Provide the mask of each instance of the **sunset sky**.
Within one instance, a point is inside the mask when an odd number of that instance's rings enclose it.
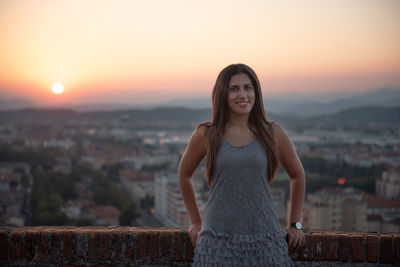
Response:
[[[400,86],[400,0],[275,1],[257,0],[238,1],[230,0],[199,1],[181,0],[158,1],[42,0],[0,0],[0,99],[8,99],[17,97],[29,99],[41,105],[53,105],[73,103],[157,103],[173,99],[203,97],[210,96],[216,77],[222,68],[232,63],[244,63],[252,67],[260,78],[264,97],[293,93],[300,94],[354,91],[359,92],[387,85]],[[51,89],[55,82],[63,83],[65,90],[60,94],[54,94]]]

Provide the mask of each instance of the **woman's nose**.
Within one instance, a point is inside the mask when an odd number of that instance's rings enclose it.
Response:
[[[239,90],[239,97],[244,98],[246,95],[246,93],[244,89],[243,88]]]

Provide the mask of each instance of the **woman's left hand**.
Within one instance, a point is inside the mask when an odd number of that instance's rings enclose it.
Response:
[[[293,227],[289,227],[284,230],[287,232],[287,239],[288,245],[291,250],[296,250],[302,248],[305,244],[305,236],[302,230],[299,230]]]

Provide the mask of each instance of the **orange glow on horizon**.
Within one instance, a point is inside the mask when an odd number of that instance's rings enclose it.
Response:
[[[107,1],[70,0],[66,1],[33,0],[29,1],[1,1],[0,9],[0,98],[20,97],[34,100],[40,104],[100,101],[124,101],[137,98],[139,102],[155,99],[161,100],[184,97],[209,96],[219,71],[228,64],[241,62],[247,64],[255,70],[267,95],[274,95],[291,92],[344,91],[348,90],[361,91],[388,85],[400,86],[400,37],[397,33],[400,25],[400,2],[395,0],[312,1],[308,0],[288,4],[284,1],[271,2],[251,0],[246,2],[224,0],[210,3],[176,0],[156,3],[118,0],[113,6]],[[54,81],[62,81],[66,89],[57,99],[49,89]]]

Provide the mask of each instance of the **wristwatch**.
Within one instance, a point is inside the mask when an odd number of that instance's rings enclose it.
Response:
[[[292,222],[294,223],[290,223],[290,227],[294,227],[299,230],[303,229],[302,228],[302,223],[300,222]]]

